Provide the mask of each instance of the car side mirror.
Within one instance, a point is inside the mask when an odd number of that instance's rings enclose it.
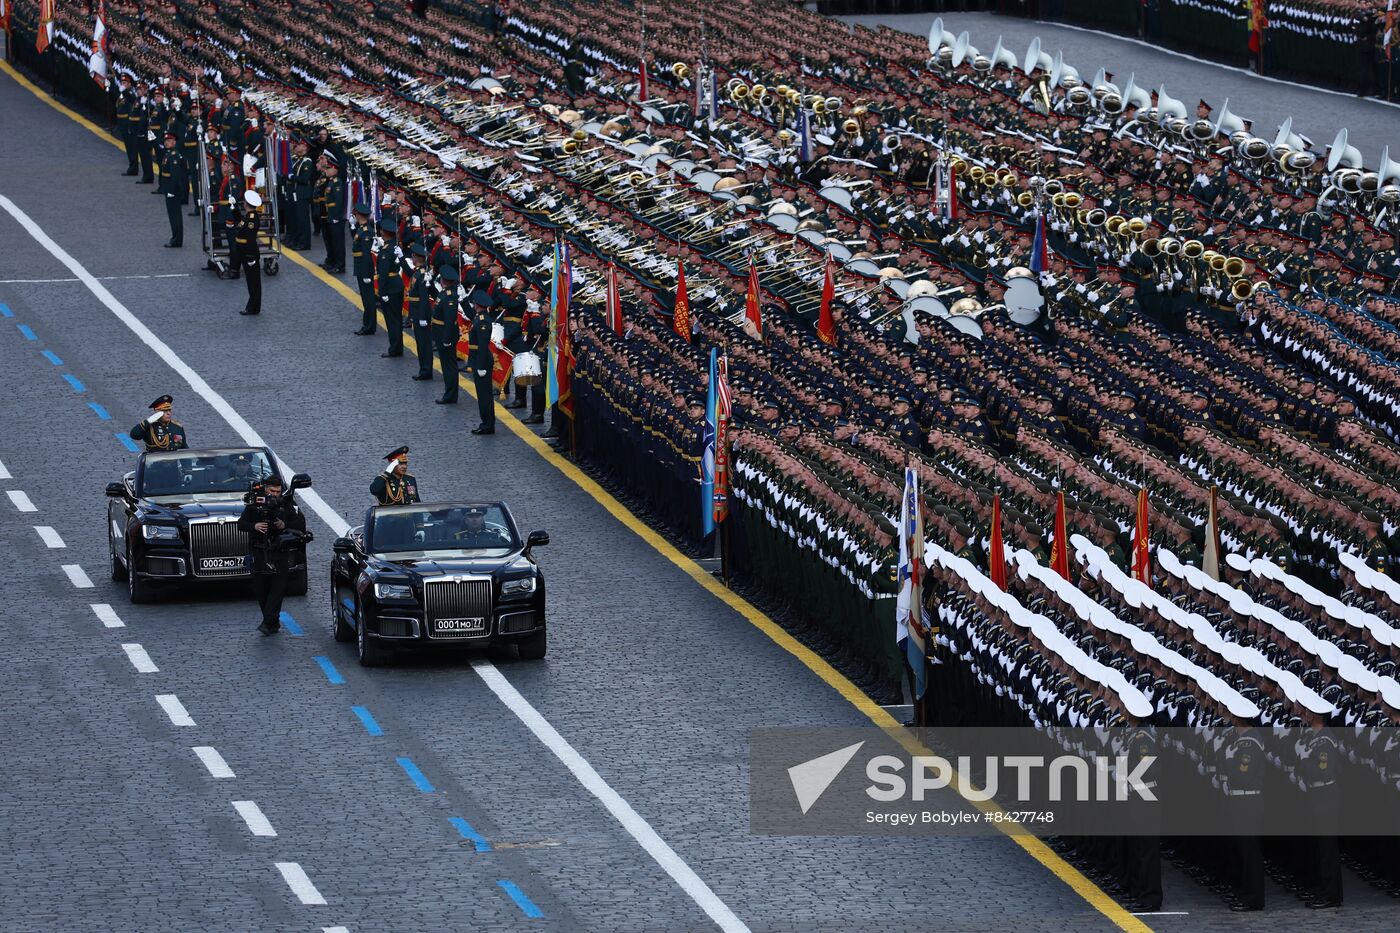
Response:
[[[106,496],[114,498],[124,498],[128,495],[126,485],[120,482],[112,482],[107,484],[106,489]]]
[[[297,489],[308,488],[312,486],[312,480],[308,473],[295,473],[291,479],[291,489],[295,490]]]
[[[333,552],[337,554],[350,554],[355,552],[355,543],[350,537],[339,537],[333,543]]]
[[[548,545],[550,541],[548,533],[541,530],[537,530],[529,533],[527,537],[526,544],[523,553],[528,556],[534,547]]]

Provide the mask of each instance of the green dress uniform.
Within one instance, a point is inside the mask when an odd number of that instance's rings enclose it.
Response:
[[[179,421],[150,420],[152,416],[148,416],[130,430],[129,437],[144,443],[146,452],[188,449],[188,445],[184,427]],[[149,405],[153,412],[163,413],[170,410],[172,403],[171,395],[163,395]]]
[[[322,178],[324,215],[322,221],[321,230],[326,250],[324,266],[328,271],[339,273],[345,272],[345,191],[343,182],[338,174],[333,177],[327,176]]]
[[[494,434],[495,415],[494,410],[495,403],[492,378],[494,360],[490,347],[491,321],[486,307],[477,305],[469,334],[470,349],[467,360],[473,379],[481,422],[472,434]]]
[[[373,224],[368,220],[370,208],[362,203],[354,206],[356,217],[352,232],[352,271],[356,281],[362,306],[362,321],[360,329],[354,332],[359,335],[373,335],[377,328],[375,281],[375,259],[373,253],[375,234]]]
[[[400,476],[393,473],[380,473],[371,483],[370,490],[380,506],[411,504],[420,502],[416,477],[406,472]]]
[[[171,235],[166,246],[174,248],[183,247],[183,201],[188,182],[186,169],[182,155],[177,147],[162,149],[158,192],[162,195],[170,227]],[[174,140],[174,135],[167,135],[167,140]]]
[[[444,389],[442,400],[446,403],[454,403],[458,400],[459,387],[457,345],[460,337],[458,287],[460,276],[455,266],[443,266],[439,271],[440,289],[432,310],[432,339],[443,374]],[[420,359],[425,358],[427,353],[426,348],[420,346]]]
[[[392,220],[383,219],[380,226],[383,241],[376,254],[376,288],[380,310],[383,314],[388,335],[388,350],[381,356],[388,357],[400,357],[403,353],[403,324],[404,286],[401,263],[401,250],[395,240],[397,231]]]

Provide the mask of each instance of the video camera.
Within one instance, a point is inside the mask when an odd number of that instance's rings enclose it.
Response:
[[[314,535],[309,531],[287,528],[278,533],[271,530],[284,508],[291,505],[295,490],[287,488],[277,495],[268,494],[267,483],[265,479],[254,482],[244,497],[245,503],[252,509],[256,522],[266,522],[269,528],[266,547],[270,550],[278,551],[289,550],[314,540]]]

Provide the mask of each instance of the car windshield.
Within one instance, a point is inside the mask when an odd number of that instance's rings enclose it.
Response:
[[[273,474],[273,469],[264,452],[259,450],[221,452],[187,452],[147,455],[143,466],[141,496],[146,497],[174,496],[193,497],[208,494],[244,494],[254,481]]]
[[[429,552],[454,552],[484,557],[505,556],[520,547],[513,525],[500,505],[481,506],[405,507],[375,510],[370,538],[371,550],[376,553]]]

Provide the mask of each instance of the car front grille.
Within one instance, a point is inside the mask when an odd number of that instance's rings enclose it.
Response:
[[[459,638],[480,637],[489,633],[491,620],[492,582],[489,578],[460,581],[440,581],[426,580],[423,587],[426,622],[429,636],[436,638]]]
[[[250,550],[248,534],[232,522],[191,522],[189,528],[193,576],[207,578],[240,577],[250,575],[246,560]],[[229,566],[206,566],[206,561],[221,561]]]

